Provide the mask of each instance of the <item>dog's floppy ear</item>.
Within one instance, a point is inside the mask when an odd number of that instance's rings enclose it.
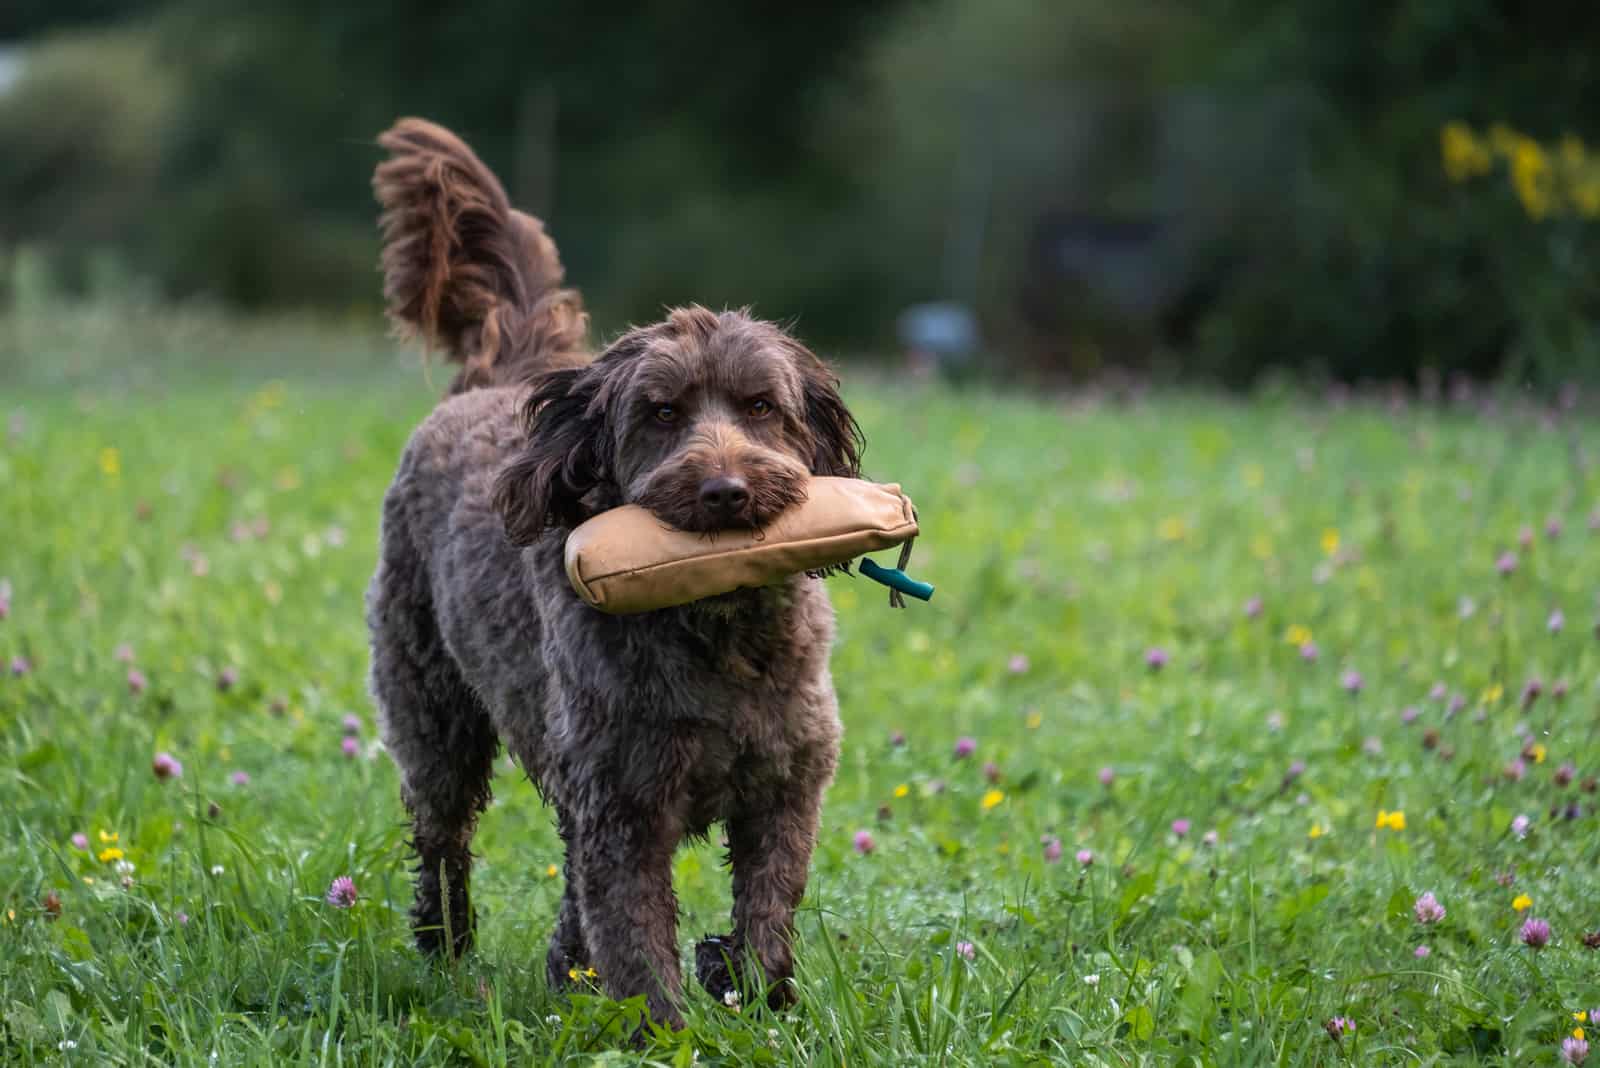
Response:
[[[504,521],[508,539],[519,547],[533,543],[547,527],[575,527],[590,517],[583,500],[588,493],[612,480],[614,443],[605,415],[617,401],[616,395],[626,380],[625,366],[646,350],[656,328],[638,328],[628,331],[589,365],[547,372],[537,379],[522,411],[528,446],[522,454],[505,466],[497,477],[493,502]]]
[[[524,406],[524,418],[528,441],[525,451],[502,469],[496,480],[493,502],[504,520],[507,537],[516,546],[530,545],[548,527],[575,527],[587,518],[582,498],[607,478],[609,435],[593,405],[601,379],[592,366],[551,371],[539,379]]]
[[[807,349],[797,345],[803,377],[803,394],[807,426],[813,442],[809,467],[813,475],[859,478],[864,437],[858,424],[838,393],[838,379],[824,363]]]

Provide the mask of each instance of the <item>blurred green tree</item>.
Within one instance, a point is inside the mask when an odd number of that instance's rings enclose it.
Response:
[[[377,306],[376,241],[368,184],[376,133],[400,114],[421,114],[458,128],[505,179],[514,199],[546,218],[603,325],[651,317],[664,302],[750,303],[821,341],[880,346],[907,303],[954,298],[976,308],[991,341],[1041,367],[1087,373],[1124,363],[1242,384],[1279,367],[1360,380],[1456,371],[1555,378],[1581,370],[1600,316],[1599,223],[1584,216],[1530,219],[1509,192],[1451,184],[1439,160],[1440,131],[1457,119],[1481,129],[1501,120],[1547,145],[1569,134],[1595,145],[1600,10],[1488,0],[1224,0],[1203,10],[1171,0],[903,0],[875,5],[638,4],[626,12],[568,0],[368,3],[28,0],[0,14],[0,33],[58,32],[30,42],[22,81],[0,100],[0,243],[46,247],[70,283],[92,248],[112,248],[171,297],[212,296],[242,307],[310,304],[369,313]]]

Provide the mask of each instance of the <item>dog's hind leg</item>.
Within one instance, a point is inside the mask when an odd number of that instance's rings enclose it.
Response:
[[[387,537],[382,560],[369,597],[369,622],[372,640],[371,688],[378,705],[382,740],[400,770],[403,800],[413,819],[413,843],[419,862],[412,919],[417,945],[426,952],[439,952],[447,945],[459,956],[472,942],[474,918],[469,896],[470,844],[478,817],[490,799],[492,771],[499,743],[487,713],[464,681],[439,636],[420,567],[408,567],[402,548]]]

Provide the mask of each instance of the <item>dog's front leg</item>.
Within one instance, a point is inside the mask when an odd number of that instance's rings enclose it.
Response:
[[[578,854],[579,898],[584,937],[606,994],[618,1000],[644,994],[653,1020],[675,1029],[684,1026],[679,1007],[681,984],[677,945],[677,904],[672,884],[672,857],[680,835],[669,813],[614,802],[592,805],[580,822],[581,849]]]
[[[714,996],[725,996],[718,986],[738,981],[725,971],[730,961],[738,974],[752,961],[759,966],[768,986],[768,1004],[776,1010],[794,1002],[792,941],[794,915],[803,895],[816,838],[823,793],[823,782],[791,783],[760,805],[751,805],[730,818],[727,825],[733,874],[732,884],[734,929],[730,946],[720,946],[710,941],[701,944],[696,953],[698,978]]]

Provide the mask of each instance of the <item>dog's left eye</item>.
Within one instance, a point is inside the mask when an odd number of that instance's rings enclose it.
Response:
[[[748,409],[748,413],[753,417],[760,418],[768,415],[773,412],[774,408],[770,401],[764,398],[757,398],[749,402]]]

